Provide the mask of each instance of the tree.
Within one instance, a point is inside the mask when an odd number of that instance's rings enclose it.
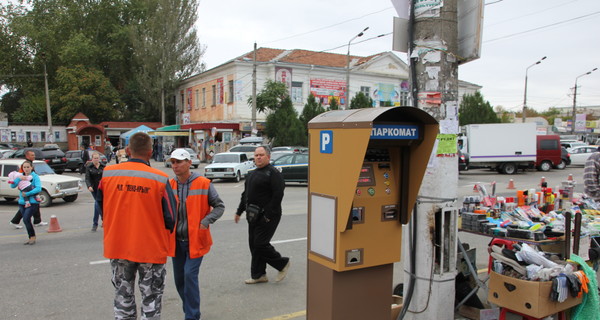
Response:
[[[54,92],[53,99],[59,107],[59,109],[55,116],[58,120],[67,123],[77,112],[82,112],[88,116],[92,122],[98,123],[107,119],[117,118],[116,114],[120,102],[118,93],[111,85],[109,80],[99,70],[86,68],[82,66],[77,66],[73,68],[62,67],[58,70],[57,79],[57,87]]]
[[[308,97],[307,102],[304,107],[302,113],[299,118],[304,128],[304,132],[308,133],[308,122],[316,116],[326,111],[321,104],[321,103],[316,100],[315,96],[311,93]]]
[[[281,106],[282,102],[289,94],[288,90],[285,83],[271,80],[267,80],[265,84],[263,89],[257,94],[256,99],[256,111],[264,113],[276,110]],[[252,97],[249,97],[247,101],[250,107],[252,106]]]
[[[132,39],[134,53],[139,63],[138,77],[143,93],[153,99],[147,99],[146,103],[150,109],[160,113],[163,125],[166,121],[165,106],[165,92],[174,88],[179,81],[203,70],[203,66],[200,62],[205,49],[199,45],[195,25],[197,18],[198,4],[197,0],[152,0],[146,2],[147,17],[133,28]]]
[[[307,135],[303,129],[301,121],[298,119],[298,115],[289,96],[286,96],[282,101],[279,108],[267,116],[266,127],[265,133],[271,138],[274,146],[297,145],[306,145]]]
[[[459,125],[461,126],[470,124],[489,123],[498,123],[499,120],[489,102],[485,101],[479,90],[472,95],[465,94],[459,108]]]
[[[354,98],[352,98],[350,105],[350,109],[351,109],[371,108],[373,106],[373,102],[372,98],[366,96],[363,92],[360,91],[355,94]]]
[[[329,100],[329,105],[327,110],[331,111],[332,110],[339,110],[339,104],[336,98],[334,97],[330,97]]]

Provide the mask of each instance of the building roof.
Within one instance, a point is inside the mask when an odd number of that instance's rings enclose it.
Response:
[[[262,47],[257,49],[257,62],[283,62],[310,65],[345,68],[347,58],[346,54],[342,54],[295,49],[290,50],[267,48]],[[381,53],[366,57],[356,56],[350,56],[352,66],[362,65],[381,55]],[[232,60],[253,60],[253,50],[247,53]]]
[[[104,121],[106,122],[101,122],[99,125],[105,128],[110,129],[131,129],[136,128],[142,125],[148,126],[149,127],[154,130],[158,128],[163,126],[161,122],[114,122]]]

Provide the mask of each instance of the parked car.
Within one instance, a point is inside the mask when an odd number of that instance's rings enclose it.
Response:
[[[16,150],[10,149],[3,149],[1,150],[0,151],[0,159],[6,159],[10,157]]]
[[[555,166],[555,168],[561,170],[566,168],[566,166],[571,164],[570,154],[569,153],[565,147],[561,147],[561,163]]]
[[[206,166],[204,176],[209,179],[234,179],[237,183],[248,174],[248,171],[254,167],[253,161],[249,160],[245,152],[224,152],[215,155],[213,158],[212,163]]]
[[[250,144],[251,145],[262,145],[263,143],[263,139],[262,137],[250,136],[252,137],[247,137],[240,139],[239,144],[244,145]]]
[[[79,171],[80,173],[84,173],[84,165],[82,157],[82,150],[70,150],[65,153],[65,157],[67,158],[67,162],[64,170]],[[100,161],[105,165],[109,164],[105,155],[99,152],[100,156]],[[88,161],[90,163],[92,155],[96,150],[87,150],[88,154]]]
[[[9,149],[16,150],[24,148],[24,146],[22,145],[10,143],[0,143],[0,148],[4,148]]]
[[[593,153],[598,152],[598,146],[596,145],[590,145],[592,146],[585,145],[587,146],[582,146],[576,147],[570,150],[569,152],[571,160],[571,165],[578,166],[584,166],[587,160]]]
[[[574,148],[577,147],[584,146],[588,146],[588,144],[584,142],[580,141],[569,141],[561,140],[561,146],[565,147],[569,152]]]
[[[560,165],[562,161],[561,152],[560,139],[558,135],[536,135],[536,142],[537,146],[535,167],[540,171],[548,171],[552,168]]]
[[[66,166],[67,160],[63,151],[57,148],[51,147],[53,148],[25,148],[17,150],[9,158],[25,159],[25,151],[32,150],[35,154],[35,159],[44,161],[53,169],[55,173],[62,174],[64,171]]]
[[[293,182],[308,183],[308,175],[309,157],[308,153],[292,153],[290,154],[284,155],[272,162],[272,165],[279,170],[282,174],[285,182]]]
[[[34,160],[34,170],[40,177],[42,185],[42,190],[40,193],[41,200],[40,207],[49,207],[54,199],[62,198],[66,202],[74,202],[78,197],[78,193],[83,191],[83,185],[81,179],[65,175],[57,175],[53,170],[45,161]],[[4,197],[8,201],[12,201],[19,196],[17,188],[11,188],[9,182],[8,174],[13,171],[18,171],[24,160],[20,159],[5,159],[0,161],[0,197]]]
[[[307,147],[297,146],[277,146],[279,147],[274,147],[270,150],[273,152],[287,151],[288,152],[307,152],[308,150],[308,148]]]
[[[200,164],[200,160],[197,153],[192,149],[190,148],[182,148],[184,149],[189,153],[192,159],[192,165],[194,168],[198,168]],[[170,158],[170,154],[166,155],[164,162],[165,167],[170,168],[171,166]]]
[[[260,145],[245,144],[243,145],[237,145],[229,149],[228,152],[242,152],[246,153],[248,159],[253,160],[254,160],[254,153],[255,149]]]

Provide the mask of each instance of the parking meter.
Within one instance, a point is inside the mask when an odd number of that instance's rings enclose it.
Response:
[[[371,288],[364,298],[374,306],[385,305],[389,316],[390,289],[392,284],[393,263],[399,261],[401,256],[402,224],[408,223],[438,132],[438,122],[425,111],[412,107],[386,107],[353,110],[330,111],[313,118],[308,124],[310,153],[309,166],[308,254],[309,273],[307,308],[309,318],[346,319],[360,319],[360,316],[379,319],[374,313],[380,312],[378,307],[371,309],[362,304],[355,309],[345,304],[336,305],[344,295],[355,298],[359,291],[349,289],[367,282]]]

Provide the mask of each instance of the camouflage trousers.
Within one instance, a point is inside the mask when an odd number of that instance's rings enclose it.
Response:
[[[165,283],[166,269],[164,264],[139,263],[121,259],[110,259],[112,270],[112,282],[115,288],[114,311],[116,320],[136,319],[135,286],[136,273],[140,274],[138,282],[142,300],[141,307],[141,320],[151,320],[160,319],[161,315],[162,299]]]

